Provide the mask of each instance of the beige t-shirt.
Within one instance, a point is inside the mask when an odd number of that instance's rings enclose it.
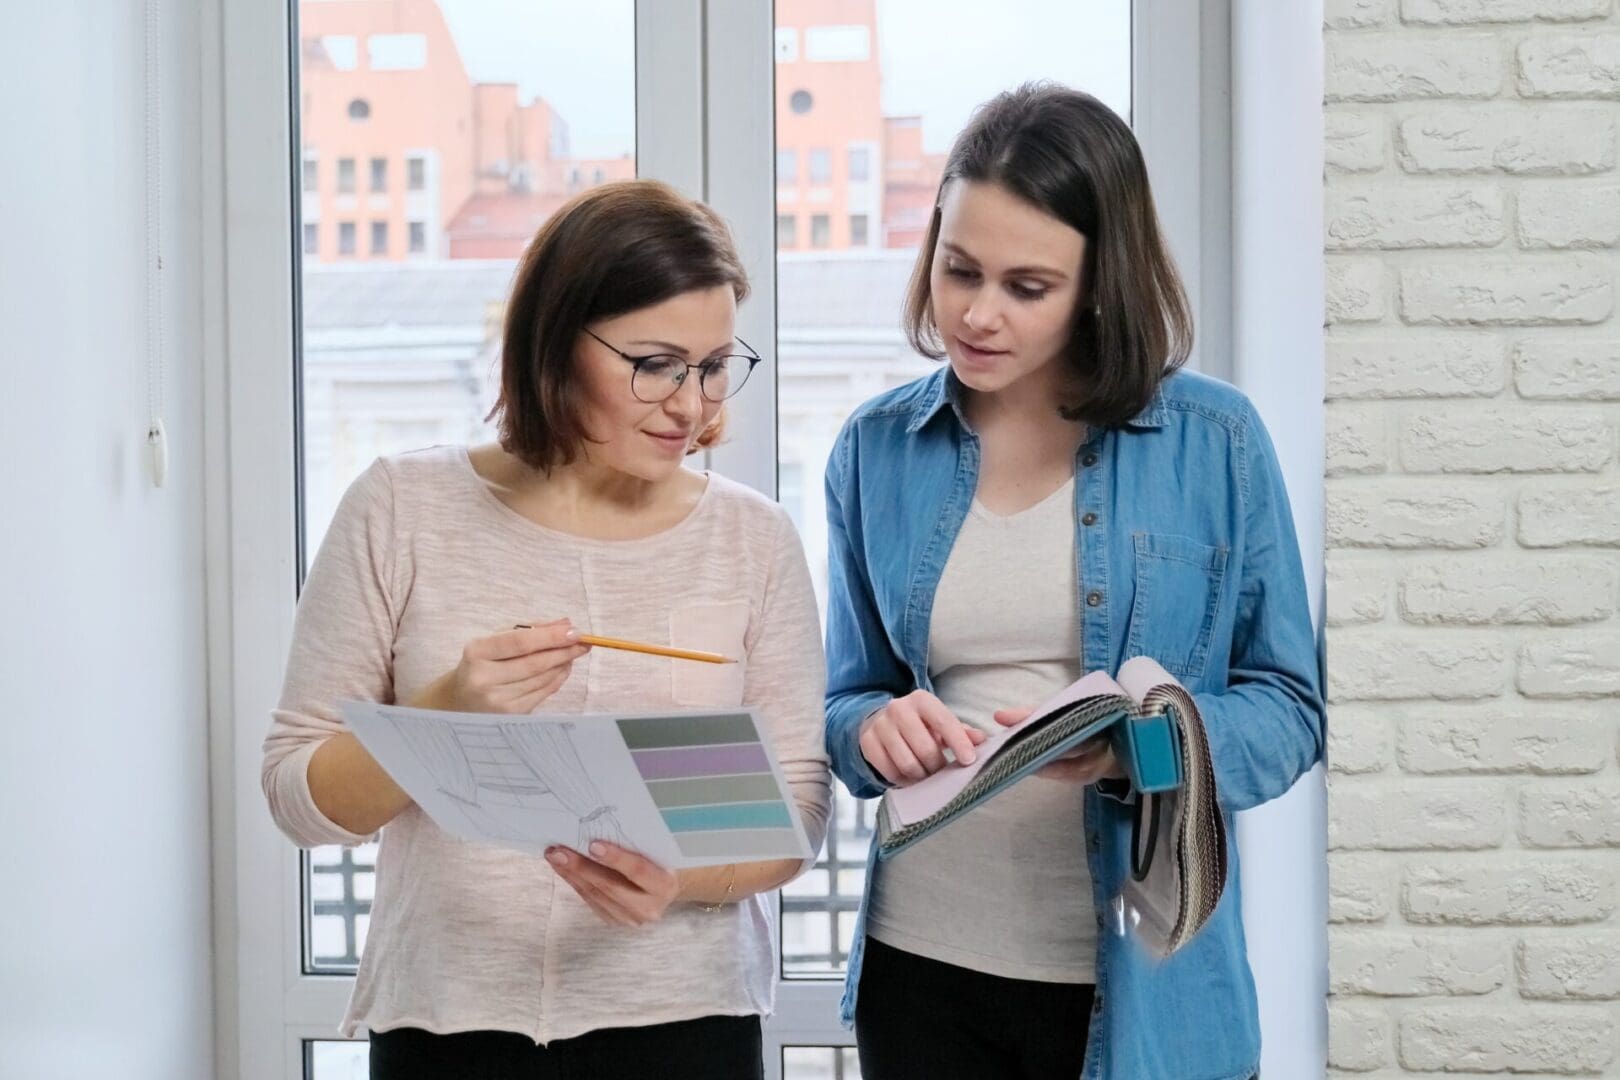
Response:
[[[1096,925],[1083,833],[1083,785],[1031,776],[879,866],[868,916],[869,931],[881,942],[923,956],[1001,977],[1068,983],[1095,982]],[[1000,730],[992,714],[1000,709],[1037,704],[1080,677],[1073,479],[1039,504],[1011,516],[997,516],[975,501],[953,546],[936,593],[930,624],[929,667],[936,694],[963,722],[990,733]]]
[[[572,714],[698,706],[757,705],[814,847],[824,836],[831,791],[822,735],[824,668],[815,601],[802,547],[785,511],[761,495],[715,474],[688,517],[656,536],[603,542],[550,530],[518,514],[489,491],[461,447],[440,447],[379,460],[349,488],[329,528],[299,604],[282,698],[264,746],[263,783],[276,824],[300,846],[363,842],[322,815],[309,795],[307,764],[321,741],[344,729],[334,704],[342,699],[406,701],[455,665],[467,641],[523,623],[567,616],[584,632],[727,653],[745,659],[738,665],[704,665],[608,649],[592,649],[539,712]],[[439,1032],[491,1029],[519,1032],[541,1044],[603,1027],[650,1025],[701,1016],[767,1014],[773,1006],[775,906],[759,895],[708,913],[691,904],[674,904],[661,921],[638,929],[605,925],[540,857],[462,840],[440,829],[414,805],[382,829],[370,929],[342,1033],[413,1026]]]

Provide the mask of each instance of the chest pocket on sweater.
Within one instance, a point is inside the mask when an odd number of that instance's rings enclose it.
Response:
[[[1138,533],[1133,535],[1135,563],[1135,594],[1131,611],[1125,657],[1144,655],[1157,660],[1167,671],[1181,679],[1201,677],[1206,667],[1228,555],[1228,548],[1211,546],[1178,536]]]
[[[746,672],[745,641],[749,617],[749,606],[745,601],[681,605],[670,613],[670,643],[677,648],[723,654],[739,662],[730,664],[713,664],[696,661],[671,659],[672,697],[676,704],[694,706],[736,706],[742,703]]]

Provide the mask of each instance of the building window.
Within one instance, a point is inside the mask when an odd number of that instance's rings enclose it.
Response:
[[[318,223],[309,222],[302,225],[303,253],[306,255],[316,255],[318,251]]]
[[[778,27],[775,31],[775,60],[779,63],[794,62],[798,56],[798,32],[796,28],[788,27]]]
[[[812,107],[813,101],[811,94],[803,89],[792,92],[789,101],[789,106],[794,113],[801,115],[808,113]]]
[[[342,222],[339,226],[339,255],[354,255],[356,251],[356,225],[352,222]]]
[[[370,254],[375,255],[386,255],[388,243],[388,229],[386,221],[372,221],[370,229]]]
[[[825,214],[814,214],[811,219],[811,229],[810,244],[812,248],[827,248],[830,243],[830,216]]]
[[[854,182],[863,182],[870,179],[870,150],[866,147],[850,147],[848,161],[849,169],[849,181]]]
[[[375,192],[385,192],[387,188],[387,158],[371,158],[370,163],[370,191]]]
[[[868,216],[864,214],[852,214],[850,218],[850,242],[852,247],[863,247],[868,246]]]
[[[408,222],[409,253],[414,254],[421,254],[426,252],[426,240],[425,223],[418,221]]]
[[[354,121],[361,121],[368,120],[371,114],[371,107],[365,99],[354,99],[349,103],[347,112],[350,119]]]
[[[776,165],[776,181],[778,185],[796,185],[799,179],[798,172],[798,159],[797,152],[791,149],[777,150]]]
[[[421,191],[426,189],[426,160],[419,156],[414,156],[407,159],[407,188],[412,191]]]
[[[345,71],[357,70],[358,64],[358,41],[353,35],[332,35],[319,38],[319,49],[336,70]]]
[[[813,62],[863,62],[871,59],[871,44],[868,26],[858,25],[821,26],[806,28],[804,50],[805,60]]]
[[[426,36],[418,33],[376,34],[366,39],[371,70],[420,70],[426,67]]]
[[[318,190],[318,162],[313,159],[304,159],[302,163],[302,175],[301,186],[303,191],[314,192]]]
[[[777,219],[777,244],[780,249],[790,249],[796,247],[796,216],[791,214],[785,215],[778,214]]]
[[[337,189],[339,193],[352,194],[355,190],[356,183],[355,168],[355,162],[353,158],[341,158],[338,162],[338,178]]]
[[[593,185],[601,185],[605,179],[605,174],[603,169],[599,167],[593,170]]]
[[[813,185],[828,185],[831,181],[831,154],[829,150],[822,148],[812,148],[809,153],[809,182]]]

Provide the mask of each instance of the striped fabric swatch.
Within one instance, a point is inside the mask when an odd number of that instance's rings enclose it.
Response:
[[[654,801],[681,851],[688,856],[728,855],[764,858],[787,856],[798,851],[797,835],[761,742],[748,714],[684,717],[629,718],[617,720],[618,728]]]

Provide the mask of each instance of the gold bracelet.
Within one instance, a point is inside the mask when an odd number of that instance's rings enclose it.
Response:
[[[730,873],[727,886],[721,899],[713,904],[700,905],[702,911],[711,913],[720,911],[731,898],[735,881],[736,864],[730,864]]]

